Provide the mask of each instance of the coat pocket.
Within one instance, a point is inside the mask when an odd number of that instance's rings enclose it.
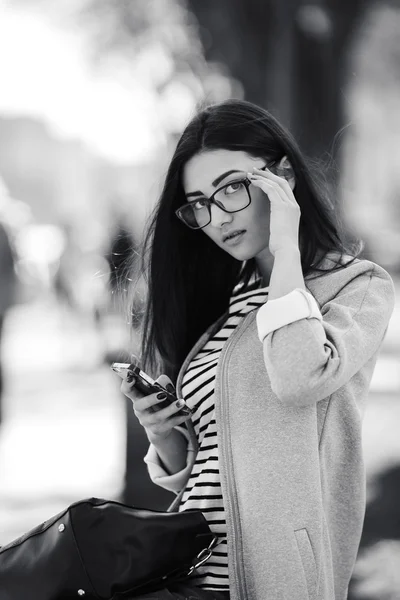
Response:
[[[305,575],[309,597],[310,600],[315,600],[317,591],[317,573],[316,564],[308,532],[306,528],[302,528],[294,531]]]

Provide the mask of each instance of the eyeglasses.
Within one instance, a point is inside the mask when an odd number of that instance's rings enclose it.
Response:
[[[191,229],[200,229],[206,227],[211,221],[211,204],[215,204],[223,211],[229,213],[239,212],[249,206],[251,202],[251,198],[249,188],[251,181],[247,177],[229,182],[218,189],[208,198],[201,198],[185,204],[176,210],[175,213],[180,220]],[[266,165],[261,168],[265,169]]]

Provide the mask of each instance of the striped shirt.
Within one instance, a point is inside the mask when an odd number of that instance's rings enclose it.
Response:
[[[229,591],[226,526],[223,500],[220,482],[214,392],[216,368],[223,345],[246,314],[265,303],[268,297],[268,287],[260,288],[261,280],[258,280],[243,292],[236,288],[230,300],[228,317],[221,329],[210,338],[189,364],[182,380],[182,395],[193,411],[192,420],[197,437],[199,447],[197,457],[180,503],[179,510],[197,509],[202,511],[212,531],[219,535],[220,541],[209,560],[192,575],[197,587],[210,590]]]

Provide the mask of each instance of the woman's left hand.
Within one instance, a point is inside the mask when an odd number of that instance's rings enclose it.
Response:
[[[268,196],[271,204],[269,249],[272,255],[281,250],[299,249],[299,227],[301,211],[299,206],[295,198],[289,183],[285,179],[274,174],[266,168],[262,170],[254,167],[252,172],[247,174],[252,184],[262,189]]]

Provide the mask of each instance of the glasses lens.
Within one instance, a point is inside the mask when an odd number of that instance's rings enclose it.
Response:
[[[206,226],[210,221],[210,214],[207,205],[204,201],[200,200],[198,201],[194,201],[186,205],[180,209],[180,216],[189,227],[196,228],[200,228]]]
[[[226,212],[234,212],[239,211],[247,207],[250,203],[250,197],[248,191],[248,189],[243,180],[229,183],[218,191],[214,196],[214,199],[223,207]]]
[[[226,212],[236,212],[245,208],[250,204],[251,200],[248,189],[244,180],[239,180],[228,184],[219,189],[213,197],[215,202]],[[210,223],[211,217],[209,206],[209,200],[201,199],[189,203],[180,208],[179,213],[182,220],[190,227],[195,229],[204,227]]]

